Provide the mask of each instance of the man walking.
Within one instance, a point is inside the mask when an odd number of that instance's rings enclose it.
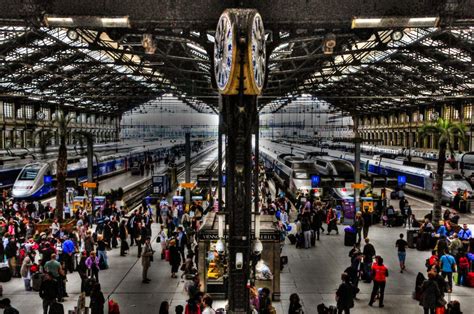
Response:
[[[398,249],[398,256],[400,267],[400,273],[404,273],[403,272],[405,269],[406,249],[406,248],[408,245],[408,244],[403,238],[404,236],[402,232],[399,236],[400,237],[396,242],[396,246]]]
[[[443,256],[442,256],[440,260],[441,264],[442,277],[445,279],[448,278],[448,293],[452,293],[452,282],[453,272],[456,272],[456,262],[455,258],[451,255],[450,256],[449,251],[450,250],[446,249]]]

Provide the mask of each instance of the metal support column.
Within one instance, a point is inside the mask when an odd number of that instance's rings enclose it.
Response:
[[[86,137],[87,145],[87,178],[88,182],[94,182],[93,173],[93,160],[94,156],[93,149],[94,140],[92,136],[88,136],[90,137]]]
[[[191,146],[190,133],[186,131],[185,136],[185,181],[186,183],[190,183],[191,179]],[[185,200],[188,205],[191,203],[191,192],[190,188],[186,187],[185,194]]]
[[[224,98],[224,121],[227,125],[226,165],[227,174],[226,191],[226,206],[229,228],[229,243],[228,247],[229,255],[229,310],[233,313],[248,313],[249,305],[249,292],[246,285],[250,277],[251,226],[252,188],[252,135],[257,117],[256,97],[240,95],[238,96],[228,96]]]
[[[355,140],[354,161],[354,165],[355,171],[354,176],[354,180],[355,184],[360,183],[360,160],[361,144],[361,140],[359,136],[358,127],[358,118],[357,116],[353,116],[353,123]],[[359,189],[354,189],[354,203],[356,211],[359,206]]]
[[[223,151],[222,142],[222,136],[224,125],[223,127],[222,102],[223,100],[222,95],[219,95],[219,115],[218,136],[218,192],[218,210],[222,212],[222,189],[223,181],[222,183],[223,177],[222,168],[223,164],[222,155]]]

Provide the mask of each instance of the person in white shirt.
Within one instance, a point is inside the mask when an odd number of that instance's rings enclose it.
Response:
[[[213,302],[212,298],[208,295],[205,295],[203,299],[203,303],[204,307],[202,313],[203,314],[215,314],[216,312],[212,307]]]

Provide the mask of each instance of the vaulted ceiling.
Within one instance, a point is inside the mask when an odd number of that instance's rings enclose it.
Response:
[[[342,1],[302,0],[292,1],[276,0],[247,1],[189,0],[140,1],[122,0],[119,5],[110,0],[54,0],[1,0],[0,6],[0,98],[19,98],[23,101],[42,101],[102,112],[123,112],[166,93],[173,93],[198,112],[216,112],[218,99],[213,76],[213,47],[215,26],[220,14],[225,8],[240,6],[257,8],[263,17],[267,34],[268,76],[263,94],[259,100],[260,106],[277,112],[301,94],[309,94],[351,113],[400,109],[435,103],[472,101],[474,86],[473,64],[474,30],[474,0],[397,1],[383,0],[348,0]],[[405,19],[409,17],[439,16],[439,27],[410,28],[404,25],[359,29],[352,29],[351,23],[354,16]],[[130,22],[129,27],[111,28],[73,24],[67,28],[48,27],[44,21],[46,15],[73,17],[104,17],[127,16]],[[328,38],[335,40],[335,48],[324,52]],[[151,51],[144,48],[144,39],[155,46]]]

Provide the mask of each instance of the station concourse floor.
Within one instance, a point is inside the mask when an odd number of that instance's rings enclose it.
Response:
[[[287,313],[290,293],[300,294],[306,313],[316,313],[316,306],[323,302],[327,305],[335,304],[335,292],[340,282],[340,274],[349,264],[348,252],[351,248],[343,246],[343,226],[339,225],[340,235],[322,235],[315,248],[307,249],[297,249],[288,243],[284,246],[283,255],[289,256],[289,262],[281,274],[281,302],[273,303],[278,313]],[[122,313],[149,314],[151,309],[157,311],[161,302],[165,300],[170,301],[172,312],[177,304],[185,305],[184,280],[170,278],[170,264],[160,259],[160,245],[155,240],[159,226],[155,223],[153,227],[153,248],[157,251],[149,272],[150,284],[141,284],[141,260],[137,259],[137,246],[132,246],[128,257],[119,257],[119,248],[107,252],[109,258],[110,268],[99,272],[99,278],[105,298],[109,297],[118,302]],[[377,253],[383,256],[390,273],[387,284],[385,298],[385,308],[369,307],[368,302],[372,284],[359,283],[360,292],[359,297],[360,301],[356,301],[353,313],[419,313],[423,310],[411,296],[414,289],[415,276],[420,271],[424,271],[424,261],[430,255],[428,251],[421,252],[414,249],[407,249],[407,269],[403,274],[399,273],[395,242],[401,232],[405,233],[405,228],[385,228],[381,226],[372,226],[369,232],[369,236],[376,249]],[[14,278],[3,285],[3,296],[11,299],[13,305],[22,313],[36,314],[42,313],[41,300],[37,292],[24,292],[22,279]],[[454,286],[451,298],[460,300],[464,313],[473,313],[470,309],[474,308],[474,289]],[[69,296],[64,303],[65,310],[72,310],[76,304],[80,289],[80,280],[77,273],[68,274],[67,289]],[[216,300],[214,308],[222,307],[225,302]]]

